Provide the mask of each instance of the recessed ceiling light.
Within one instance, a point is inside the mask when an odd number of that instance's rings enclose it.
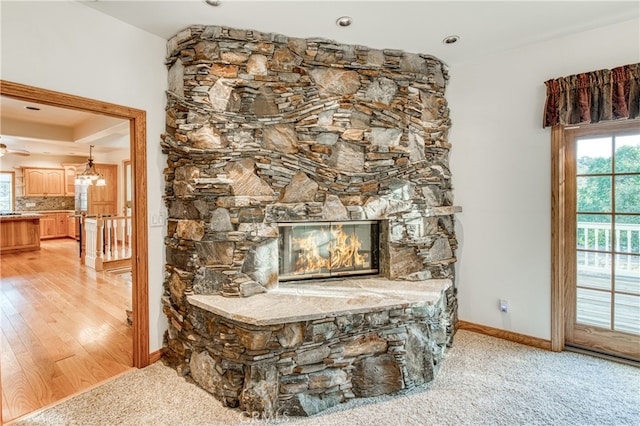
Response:
[[[453,44],[459,41],[460,37],[456,35],[452,35],[444,38],[442,42],[445,44]]]
[[[338,18],[336,22],[337,25],[341,27],[347,27],[351,25],[353,20],[351,17],[347,16],[343,16],[339,18]]]
[[[38,111],[42,109],[37,107],[31,106],[25,106],[25,109],[36,111]]]
[[[202,0],[208,5],[213,6],[215,7],[220,6],[221,2],[220,0]]]

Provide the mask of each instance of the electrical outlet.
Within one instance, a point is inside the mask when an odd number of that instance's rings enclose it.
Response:
[[[499,302],[499,308],[502,313],[504,313],[508,312],[508,307],[509,303],[508,301],[504,299],[500,299]]]
[[[28,202],[27,204],[26,202],[26,207],[35,207],[36,205],[36,203],[32,202]]]

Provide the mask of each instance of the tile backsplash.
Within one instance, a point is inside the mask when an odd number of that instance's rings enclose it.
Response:
[[[15,200],[16,202],[15,211],[35,211],[58,210],[74,210],[75,206],[75,201],[73,196],[47,197],[23,197],[17,196]]]

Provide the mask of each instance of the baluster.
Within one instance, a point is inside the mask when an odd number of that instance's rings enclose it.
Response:
[[[594,247],[589,246],[590,251],[591,250],[597,250],[598,246],[598,231],[596,228],[592,228],[588,230],[593,232],[593,236],[594,244],[593,242]],[[593,266],[597,266],[598,260],[598,255],[595,253],[591,253],[591,259],[595,265]]]
[[[80,236],[80,258],[81,264],[85,264],[86,250],[86,219],[87,213],[82,211],[81,215],[80,224],[81,229]]]
[[[632,235],[633,231],[630,229],[626,231],[627,237],[627,252],[632,253]],[[626,265],[627,270],[631,270],[632,264],[631,266],[631,262],[632,256],[626,255],[627,260]],[[639,237],[640,240],[640,231],[638,231]]]
[[[594,239],[597,239],[598,237],[598,233],[595,228],[592,228],[588,230],[591,231],[593,231]],[[592,252],[589,256],[589,257],[594,264],[595,264],[596,259],[596,255],[593,253]],[[592,249],[593,248],[589,246],[589,243],[587,243],[587,247],[588,249]],[[596,243],[595,243],[596,245],[598,244]]]
[[[118,257],[117,248],[118,243],[117,240],[117,220],[113,219],[110,219],[112,232],[111,233],[111,250],[112,258],[116,258]]]
[[[112,246],[111,250],[113,259],[118,258],[118,220],[114,218],[111,218],[112,238]]]
[[[608,229],[604,229],[605,239],[605,246],[604,248],[606,252],[610,252],[612,250],[611,247],[611,242],[610,240],[611,232],[610,228],[606,228]],[[614,261],[613,260],[613,256],[610,256],[610,262]],[[609,268],[610,271],[610,265],[606,265],[604,266]],[[606,255],[609,253],[605,254],[605,258],[606,260]]]
[[[111,258],[111,242],[112,238],[111,231],[111,218],[104,218],[104,230],[103,235],[104,241],[103,246],[105,259]]]
[[[103,231],[104,233],[104,220],[101,214],[98,214],[97,219],[97,227],[95,236],[96,238],[96,270],[99,271],[103,270],[102,266],[103,264],[104,256],[103,252],[104,242]]]
[[[132,225],[131,218],[129,215],[126,219],[127,229],[127,257],[131,257],[132,253],[132,242],[131,238],[132,230]]]
[[[112,218],[113,238],[113,246],[112,250],[114,258],[119,258],[119,243],[118,239],[119,231],[119,219],[115,218]]]
[[[113,239],[112,241],[113,245],[111,249],[111,252],[114,259],[116,259],[119,257],[118,254],[118,219],[111,219],[111,227],[113,230]]]
[[[95,222],[86,219],[84,229],[85,238],[84,249],[84,255],[85,263],[95,268]]]
[[[620,241],[620,229],[615,229],[614,232],[614,236],[615,240],[614,242],[616,255],[615,256],[615,263],[616,267],[620,266],[621,260],[621,255],[619,254],[621,246]]]
[[[121,218],[119,219],[118,220],[118,227],[120,238],[119,256],[122,258],[126,257],[125,254],[125,228],[126,224],[125,219]]]
[[[114,256],[113,245],[113,236],[114,238],[113,231],[113,219],[109,218],[107,220],[106,218],[107,235],[106,250],[105,250],[111,260]]]

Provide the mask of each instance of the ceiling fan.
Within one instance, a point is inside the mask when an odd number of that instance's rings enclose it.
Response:
[[[12,154],[24,156],[30,156],[31,154],[29,151],[25,150],[8,148],[5,144],[1,143],[0,144],[0,157],[4,156],[6,154]]]

